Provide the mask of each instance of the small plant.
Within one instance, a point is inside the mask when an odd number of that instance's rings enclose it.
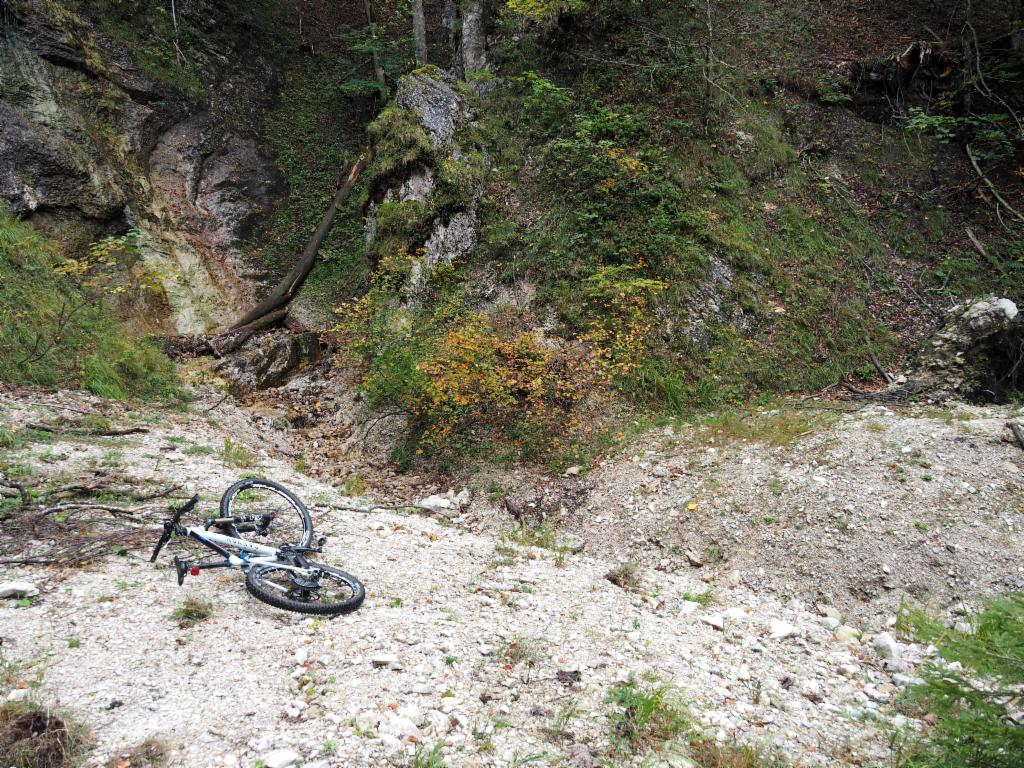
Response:
[[[628,591],[636,591],[640,588],[641,580],[641,575],[639,567],[636,563],[630,562],[619,564],[605,575],[606,579],[617,586]]]
[[[672,686],[661,682],[655,677],[649,677],[641,684],[632,674],[627,681],[612,688],[604,702],[613,706],[608,716],[612,751],[619,756],[638,755],[667,742],[687,732],[691,727],[691,721],[678,691]]]
[[[852,103],[853,99],[849,92],[850,83],[833,72],[826,72],[817,78],[817,97],[822,103],[832,105],[844,105]]]
[[[538,663],[543,658],[539,641],[519,636],[508,639],[502,639],[498,649],[498,656],[505,659],[511,666],[525,663],[531,665]]]
[[[581,714],[577,699],[571,698],[563,705],[547,729],[547,734],[552,741],[559,742],[566,738],[568,729],[573,720],[577,719]]]
[[[80,639],[76,637],[73,637],[68,640],[68,649],[76,649],[80,647],[81,643]]]
[[[695,768],[786,768],[787,764],[782,758],[775,756],[767,756],[747,745],[731,744],[720,744],[713,739],[703,738],[690,742],[689,755]]]
[[[358,473],[353,473],[346,477],[343,487],[346,495],[353,496],[359,496],[366,492],[366,483],[363,477]]]
[[[712,602],[712,591],[709,589],[701,593],[684,592],[682,596],[684,600],[700,604],[701,606],[706,607]]]
[[[402,603],[402,598],[398,597],[393,597],[388,603],[388,607],[393,608],[397,608],[401,607]]]
[[[214,610],[212,603],[208,600],[189,595],[185,598],[181,605],[170,616],[178,622],[180,628],[189,628],[209,618],[213,614]]]
[[[917,521],[913,523],[915,529],[921,532],[926,532],[929,530],[928,525],[921,521]]]
[[[107,764],[107,768],[117,768],[128,765],[132,768],[161,768],[167,764],[170,750],[169,744],[165,740],[154,737],[149,737],[134,747],[126,754],[113,757]]]
[[[222,460],[224,465],[235,468],[248,468],[256,465],[256,458],[252,452],[243,445],[236,443],[228,438],[225,438],[222,450]]]
[[[459,660],[457,656],[451,655],[446,655],[444,659],[445,666],[452,667],[457,664]]]
[[[444,742],[438,741],[428,751],[422,744],[418,745],[412,759],[411,768],[446,768],[446,763],[443,752]]]
[[[337,753],[338,747],[338,742],[334,739],[326,739],[323,744],[323,750],[325,754],[332,755]]]
[[[515,541],[524,546],[533,546],[545,549],[555,549],[556,531],[553,525],[549,523],[543,523],[536,525],[523,525],[515,531],[514,536]]]
[[[202,444],[193,444],[188,446],[184,449],[184,453],[188,455],[210,455],[215,452],[214,448],[208,445]]]

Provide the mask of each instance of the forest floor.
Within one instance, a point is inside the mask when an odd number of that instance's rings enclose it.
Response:
[[[30,580],[39,596],[0,602],[1,695],[55,704],[86,725],[94,737],[89,766],[141,765],[123,756],[149,737],[165,740],[173,766],[361,766],[409,763],[440,740],[448,766],[638,764],[644,756],[615,751],[613,687],[648,674],[675,685],[710,738],[780,751],[794,765],[885,765],[894,732],[918,726],[894,702],[931,652],[892,628],[901,599],[923,603],[955,619],[986,595],[1021,588],[1024,577],[1024,455],[1003,426],[1012,408],[787,407],[738,417],[720,414],[654,428],[591,470],[556,477],[523,470],[486,470],[468,479],[473,501],[447,515],[405,511],[352,512],[339,508],[387,495],[369,467],[356,485],[317,466],[318,480],[294,467],[295,432],[271,429],[264,419],[209,391],[182,409],[130,408],[78,394],[7,390],[0,394],[0,427],[7,436],[4,461],[35,488],[116,476],[148,489],[181,484],[180,496],[199,491],[206,511],[241,472],[258,473],[289,485],[310,505],[318,531],[329,537],[322,559],[360,576],[369,595],[358,612],[326,622],[278,611],[249,597],[239,573],[204,574],[177,588],[170,552],[153,566],[147,560],[168,500],[147,501],[124,527],[124,545],[77,567],[0,565],[0,581]],[[28,424],[65,424],[98,413],[112,426],[143,426],[145,433],[108,437],[25,431]],[[188,628],[170,616],[190,596],[212,601],[213,616]],[[17,514],[3,523],[3,558],[14,558]],[[688,765],[680,753],[665,748],[647,757],[656,764]],[[40,540],[22,549],[40,558],[60,541]],[[446,490],[420,477],[417,498]]]

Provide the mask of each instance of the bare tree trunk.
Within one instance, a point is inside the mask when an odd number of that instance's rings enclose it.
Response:
[[[376,32],[376,28],[373,19],[370,0],[364,0],[364,8],[366,17],[366,21],[370,31],[371,39],[374,45],[372,52],[372,60],[375,79],[383,85],[386,85],[385,75],[376,46],[377,37]]]
[[[423,6],[423,0],[411,0],[414,50],[415,59],[418,66],[424,66],[427,62],[427,54],[426,31],[425,20]]]
[[[261,319],[287,306],[300,289],[314,266],[319,248],[330,230],[339,208],[349,195],[356,181],[370,159],[370,152],[364,152],[359,157],[325,213],[317,229],[307,244],[299,260],[292,269],[266,298],[244,315],[229,329],[229,333],[254,325]]]
[[[487,62],[484,7],[483,0],[467,0],[462,19],[461,52],[463,74],[476,70],[482,70],[487,68]]]
[[[443,0],[442,5],[442,23],[445,28],[448,50],[453,58],[456,54],[455,26],[456,24],[456,4],[455,0]]]
[[[1015,0],[1013,19],[1014,30],[1011,38],[1011,42],[1013,50],[1019,52],[1024,52],[1024,0]]]

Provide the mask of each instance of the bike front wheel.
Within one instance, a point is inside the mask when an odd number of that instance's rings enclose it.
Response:
[[[245,478],[233,484],[223,495],[220,504],[220,518],[256,518],[257,522],[246,522],[219,526],[224,533],[239,538],[248,538],[252,533],[265,537],[265,543],[279,547],[287,546],[310,547],[314,534],[312,520],[306,507],[298,497],[284,486],[263,478]],[[259,520],[270,520],[266,525],[260,525]]]
[[[341,570],[315,563],[309,563],[309,567],[320,572],[318,576],[307,578],[290,569],[276,565],[256,565],[250,568],[246,575],[246,587],[254,597],[272,606],[294,612],[322,615],[337,615],[353,611],[361,605],[365,598],[364,586],[355,577]]]

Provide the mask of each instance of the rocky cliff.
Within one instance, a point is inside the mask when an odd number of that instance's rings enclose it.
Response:
[[[258,220],[284,192],[279,173],[257,144],[256,104],[272,93],[272,71],[266,59],[250,50],[215,50],[193,65],[207,90],[198,94],[145,74],[124,44],[106,34],[100,19],[71,5],[21,0],[0,4],[0,199],[62,245],[67,254],[79,253],[96,238],[136,230],[137,249],[130,287],[119,302],[137,329],[152,332],[202,332],[223,324],[252,299],[254,271],[245,258],[245,244]],[[183,19],[216,17],[216,3],[179,3]],[[251,37],[238,36],[235,47],[251,44]]]

